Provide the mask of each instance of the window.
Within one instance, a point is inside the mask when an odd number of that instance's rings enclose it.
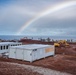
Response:
[[[37,49],[32,50],[35,51],[37,51]]]
[[[5,50],[5,45],[4,48]]]
[[[2,51],[2,47],[1,45],[1,49]]]
[[[6,49],[8,49],[8,46],[6,46]]]

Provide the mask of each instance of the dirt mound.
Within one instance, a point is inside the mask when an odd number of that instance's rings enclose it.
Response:
[[[70,45],[70,47],[56,47],[55,52],[56,50],[55,54],[63,54],[67,55],[76,56],[76,45]]]

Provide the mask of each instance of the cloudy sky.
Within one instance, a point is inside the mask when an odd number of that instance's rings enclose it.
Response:
[[[76,6],[75,4],[68,7],[66,7],[52,13],[48,12],[50,13],[45,15],[41,17],[40,18],[39,16],[44,14],[47,10],[47,9],[51,11],[53,8],[54,7],[56,8],[58,5],[64,3],[64,5],[69,2],[73,1],[76,2],[76,0],[0,0],[0,35],[43,35],[58,36],[76,36]],[[21,32],[18,32],[23,28],[21,27],[25,26]],[[32,23],[31,20],[34,20]],[[29,25],[27,24],[29,21]],[[39,17],[38,19],[35,18]]]

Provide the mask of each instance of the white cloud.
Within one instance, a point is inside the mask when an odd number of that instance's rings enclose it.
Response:
[[[37,14],[43,10],[44,10],[48,7],[53,5],[54,3],[54,5],[59,2],[62,2],[60,1],[57,2],[56,0],[55,1],[51,0],[36,0],[38,1],[34,0],[31,1],[25,0],[24,1],[22,0],[21,1],[10,4],[5,7],[1,7],[0,10],[0,27],[2,30],[2,32],[0,34],[2,33],[3,35],[3,33],[10,34],[10,33],[14,34],[18,29],[22,27],[22,25],[33,17]],[[25,34],[31,34],[36,35],[34,34],[41,35],[64,35],[68,32],[71,33],[75,32],[74,33],[74,35],[76,31],[74,32],[73,30],[75,28],[76,28],[76,21],[75,22],[74,20],[74,25],[71,24],[73,24],[72,21],[70,21],[75,18],[75,21],[76,19],[76,6],[73,7],[67,8],[62,10],[48,15],[42,18],[41,18],[35,22],[30,26],[28,26],[26,30],[22,33]],[[73,29],[69,29],[68,27],[70,26],[70,28],[73,28]],[[66,23],[65,19],[66,21],[66,18],[68,22]],[[74,26],[74,28],[73,27],[71,26]],[[65,0],[61,0],[63,1]],[[69,20],[70,18],[71,20]],[[64,23],[65,21],[65,25]],[[4,28],[5,26],[5,30]]]
[[[74,6],[69,8],[63,9],[61,10],[51,14],[49,14],[46,16],[43,17],[49,19],[53,20],[57,19],[61,20],[68,19],[76,18],[76,7]]]

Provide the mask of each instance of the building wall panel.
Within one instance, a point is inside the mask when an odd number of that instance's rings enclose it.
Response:
[[[12,58],[16,58],[16,49],[12,49],[12,47],[10,51],[9,49],[9,57]]]
[[[23,60],[23,50],[19,49],[16,49],[16,59],[20,59]]]

